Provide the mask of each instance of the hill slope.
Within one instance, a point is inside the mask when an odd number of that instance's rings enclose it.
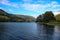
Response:
[[[35,18],[31,16],[22,15],[18,15],[10,14],[1,9],[0,10],[0,22],[34,22],[35,20]]]

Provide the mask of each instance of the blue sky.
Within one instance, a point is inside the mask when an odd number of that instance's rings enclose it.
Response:
[[[21,14],[24,15],[28,15],[36,17],[41,14],[42,14],[47,11],[53,11],[54,15],[58,14],[59,12],[60,14],[60,1],[58,0],[0,0],[0,9],[2,9],[9,13],[14,14],[19,14],[17,15]]]

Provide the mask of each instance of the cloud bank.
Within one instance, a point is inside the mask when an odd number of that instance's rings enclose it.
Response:
[[[42,12],[49,11],[53,11],[55,15],[59,13],[60,11],[60,5],[57,1],[53,1],[47,2],[43,0],[35,0],[37,1],[33,0],[22,0],[22,3],[18,4],[19,3],[13,3],[15,2],[12,3],[8,0],[0,0],[0,3],[5,5],[13,7],[18,8],[22,7],[23,8],[26,10],[31,10],[32,11],[39,12],[44,11]],[[17,1],[20,2],[20,1],[21,0]],[[10,11],[11,11],[11,10],[10,9]],[[55,14],[55,12],[56,12],[56,13]]]
[[[55,15],[58,13],[59,13],[60,9],[59,6],[60,8],[60,3],[59,5],[57,1],[51,1],[50,3],[42,4],[35,4],[27,3],[29,4],[26,3],[22,4],[22,7],[26,9],[26,10],[30,10],[38,12],[45,11],[53,11]],[[41,0],[38,1],[40,2]],[[56,11],[57,13],[55,13]],[[27,1],[28,0],[26,0],[26,1]]]
[[[6,5],[14,7],[19,8],[18,4],[14,3],[10,3],[9,0],[0,0],[0,3]]]

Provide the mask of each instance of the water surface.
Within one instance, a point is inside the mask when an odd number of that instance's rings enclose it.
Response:
[[[20,22],[16,23],[18,22],[11,22],[13,23],[9,22],[1,22],[0,25],[0,40],[60,40],[60,26],[53,26],[43,25],[39,23],[31,22],[30,23],[26,22],[18,23]]]

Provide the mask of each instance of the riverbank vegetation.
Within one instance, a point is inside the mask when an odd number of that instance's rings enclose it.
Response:
[[[60,26],[60,22],[51,22],[47,23],[47,25],[51,25]]]
[[[47,11],[41,15],[40,15],[35,19],[34,17],[25,15],[17,15],[5,12],[4,10],[0,9],[0,22],[36,22],[34,21],[39,22],[43,24],[54,25],[59,25],[60,27],[60,14],[56,15],[53,15],[55,14],[51,11]]]
[[[55,16],[52,11],[48,11],[43,14],[38,16],[36,20],[36,22],[39,22],[44,24],[53,25],[59,25],[60,27],[60,14],[59,14]]]

